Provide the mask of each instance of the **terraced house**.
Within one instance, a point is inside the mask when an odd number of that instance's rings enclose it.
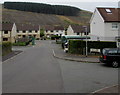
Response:
[[[17,36],[16,34],[17,38],[21,38],[30,37],[32,36],[36,39],[40,39],[40,26],[39,25],[27,24],[17,24]]]
[[[46,25],[44,28],[45,32],[44,30],[46,37],[50,38],[53,34],[54,35],[61,36],[65,34],[65,32],[64,27],[60,26],[54,26]]]
[[[23,24],[17,24],[13,23],[15,24],[11,23],[3,23],[2,26],[2,31],[0,31],[1,34],[0,41],[4,41],[2,42],[8,41],[14,43],[15,43],[15,41],[19,38],[29,37],[32,36],[36,39],[40,39],[40,26],[38,25],[33,25],[29,24],[31,25]]]
[[[2,30],[1,32],[0,30],[1,34],[0,40],[4,42],[7,41],[14,43],[16,38],[16,26],[14,22],[14,24],[12,23],[3,23],[2,26]]]

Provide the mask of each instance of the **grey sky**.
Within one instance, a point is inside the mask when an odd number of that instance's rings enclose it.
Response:
[[[93,12],[96,7],[118,7],[118,3],[120,0],[84,0],[84,3],[83,0],[29,0],[28,2],[32,2],[43,3],[51,4],[56,5],[68,5],[78,7],[78,8],[86,10],[91,11]],[[14,1],[19,2],[17,1],[22,2],[27,2],[26,0],[0,0],[0,3],[2,3],[6,1],[11,1],[11,2],[13,1],[16,2]]]

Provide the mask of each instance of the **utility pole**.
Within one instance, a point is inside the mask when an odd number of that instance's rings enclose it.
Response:
[[[86,34],[86,54],[85,54],[87,58],[88,54],[88,47],[87,38],[87,34],[88,30],[87,32],[87,26],[83,26]]]

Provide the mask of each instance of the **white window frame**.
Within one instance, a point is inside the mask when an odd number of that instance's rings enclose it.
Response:
[[[118,29],[118,23],[112,23],[112,29]]]

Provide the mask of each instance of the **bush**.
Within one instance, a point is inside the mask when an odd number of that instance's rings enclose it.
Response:
[[[56,35],[52,35],[51,38],[51,40],[60,39],[60,36]]]
[[[17,46],[25,46],[29,44],[31,41],[32,43],[32,38],[24,37],[26,38],[18,38],[15,44],[14,42],[12,45]]]
[[[3,42],[2,45],[2,56],[9,54],[11,51],[12,53],[12,44],[9,42]]]
[[[69,40],[69,53],[82,54],[84,54],[86,45],[86,41],[78,40]],[[112,42],[102,41],[88,41],[88,52],[90,52],[90,48],[93,48],[102,50],[104,48],[116,48],[116,42]]]
[[[28,44],[25,42],[16,42],[18,43],[14,43],[11,45],[16,46],[26,46]]]

